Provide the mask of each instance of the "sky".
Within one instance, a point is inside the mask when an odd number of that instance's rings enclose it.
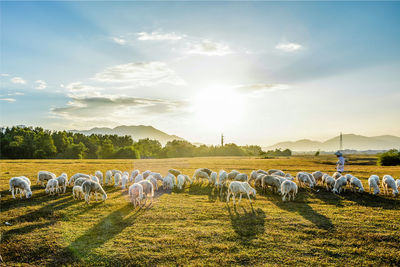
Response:
[[[0,4],[0,32],[1,36],[0,59],[0,125],[7,126],[17,125],[38,126],[53,130],[88,129],[95,127],[115,127],[119,125],[150,125],[165,132],[183,137],[189,141],[217,145],[223,132],[227,143],[269,145],[281,141],[304,139],[325,140],[344,132],[370,136],[392,134],[400,137],[400,2],[4,2]]]

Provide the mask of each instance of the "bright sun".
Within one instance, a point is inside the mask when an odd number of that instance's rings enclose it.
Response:
[[[236,92],[228,87],[222,86],[212,86],[201,91],[197,94],[194,100],[194,105],[196,117],[197,120],[208,128],[212,127],[214,129],[218,131],[223,131],[227,126],[232,124],[240,119],[245,104],[243,98]]]

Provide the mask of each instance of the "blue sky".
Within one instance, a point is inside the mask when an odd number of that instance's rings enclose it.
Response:
[[[138,2],[1,2],[0,125],[26,124],[53,129],[85,129],[93,127],[146,124],[195,142],[218,143],[221,131],[227,136],[227,141],[243,144],[256,143],[264,146],[281,140],[307,138],[322,140],[336,135],[340,132],[373,135],[389,134],[400,135],[400,77],[400,3],[394,2]]]

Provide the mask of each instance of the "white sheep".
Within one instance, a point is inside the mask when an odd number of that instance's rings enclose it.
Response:
[[[168,189],[172,190],[174,186],[174,184],[171,176],[168,175],[164,177],[163,180],[163,188],[164,190]]]
[[[262,187],[263,189],[267,189],[269,185],[270,186],[272,187],[272,192],[280,194],[281,192],[281,182],[279,178],[275,176],[269,175],[263,175],[261,179]]]
[[[186,179],[185,179],[184,175],[180,174],[177,177],[177,186],[179,190],[182,190],[183,186],[184,186],[185,182]]]
[[[234,179],[235,181],[248,182],[248,178],[247,174],[241,173],[239,174],[237,174]]]
[[[250,175],[248,183],[249,182],[250,184],[250,181],[254,180],[255,181],[257,179],[258,175],[257,171],[252,171]]]
[[[324,174],[325,173],[323,173],[320,171],[316,171],[312,173],[312,175],[314,178],[317,184],[319,182],[323,184],[323,180],[322,178]]]
[[[150,170],[146,170],[146,171],[142,173],[143,179],[146,179],[152,172]]]
[[[66,191],[67,186],[68,184],[68,180],[67,175],[66,173],[62,173],[61,176],[57,177],[56,179],[58,182],[59,188],[60,186],[63,190],[63,193],[67,192]]]
[[[71,177],[69,181],[69,185],[75,184],[75,180],[79,178],[90,178],[90,175],[81,173],[77,173],[72,176]]]
[[[382,180],[382,184],[384,191],[385,194],[389,194],[389,187],[390,189],[391,187],[393,196],[397,196],[399,192],[397,188],[396,183],[393,177],[389,175],[384,175]]]
[[[184,175],[185,179],[187,183],[192,184],[193,182],[188,175]]]
[[[196,170],[193,176],[192,180],[194,181],[202,179],[206,179],[209,180],[209,174],[207,172],[203,171],[205,168],[200,168]]]
[[[283,171],[279,170],[276,171],[271,173],[270,175],[286,176],[285,175],[285,173]]]
[[[79,199],[77,200],[83,199],[84,195],[82,188],[82,186],[77,185],[73,185],[75,186],[72,188],[73,196],[74,199]]]
[[[143,180],[144,180],[143,177],[143,175],[141,174],[139,174],[135,177],[134,182],[135,183],[137,183]]]
[[[138,183],[135,183],[131,185],[128,190],[129,196],[135,208],[137,207],[135,206],[140,206],[141,201],[143,198],[143,189],[142,185]]]
[[[271,175],[276,172],[283,172],[281,170],[277,169],[269,169],[266,174],[269,175]]]
[[[56,175],[55,174],[48,171],[39,171],[37,177],[37,184],[41,183],[41,186],[44,186],[44,182],[49,180],[51,179],[55,179],[56,177]]]
[[[45,190],[46,193],[50,195],[54,195],[59,192],[59,187],[58,180],[56,179],[52,179],[48,180]]]
[[[122,172],[120,173],[121,172],[116,172],[114,176],[114,180],[115,180],[114,186],[117,187],[119,186],[121,182]]]
[[[163,178],[160,173],[152,172],[151,175],[152,176],[157,180],[162,181],[163,179]]]
[[[95,182],[100,183],[100,182],[97,176],[92,175],[91,174],[90,179]]]
[[[129,182],[133,182],[136,177],[140,172],[139,170],[133,170],[131,173],[130,177],[129,178]]]
[[[311,173],[306,172],[302,172],[308,175],[313,184],[313,186],[316,186],[316,181],[314,177]]]
[[[83,186],[82,185],[85,181],[90,180],[90,178],[82,177],[77,179],[76,179],[74,183],[74,187],[75,185],[79,186]]]
[[[24,180],[28,183],[29,187],[31,186],[31,182],[30,179],[25,176],[20,176],[18,177]],[[15,190],[15,194],[21,193],[19,194],[25,194],[26,192],[22,190],[19,189],[21,188],[16,188]]]
[[[141,184],[143,188],[143,196],[145,199],[145,203],[147,202],[147,198],[150,198],[152,204],[153,200],[154,194],[154,190],[153,185],[150,181],[146,180],[143,180],[138,183]]]
[[[268,175],[268,172],[261,169],[260,169],[256,171],[259,175],[261,173],[267,175]]]
[[[122,171],[118,170],[112,170],[112,175],[115,176],[118,172],[122,177]]]
[[[374,193],[372,194],[376,195],[380,193],[379,185],[380,183],[379,176],[377,175],[371,175],[368,180],[369,190],[370,194],[371,192],[371,188],[375,189],[374,190]]]
[[[282,201],[286,201],[286,196],[288,196],[288,200],[290,201],[291,196],[293,201],[298,191],[298,189],[297,184],[290,180],[285,180],[281,185],[281,187]]]
[[[151,182],[153,185],[154,190],[157,191],[158,189],[157,179],[152,175],[151,175],[147,177],[146,180]]]
[[[287,173],[286,172],[285,177],[288,181],[289,180],[294,181],[294,178],[291,174]]]
[[[216,172],[212,172],[209,178],[209,182],[211,185],[215,185],[217,181],[217,174]]]
[[[349,185],[351,180],[354,176],[350,174],[346,174],[345,176],[347,180],[347,182]]]
[[[324,177],[324,183],[326,186],[326,190],[328,191],[332,191],[334,187],[336,180],[332,177],[328,175],[327,175],[325,176]]]
[[[232,195],[233,201],[234,206],[235,204],[235,198],[238,193],[240,196],[238,204],[240,204],[241,199],[243,194],[246,194],[251,204],[250,194],[251,196],[252,194],[255,199],[256,195],[256,190],[250,186],[247,182],[246,182],[235,181],[231,182],[228,188],[227,199],[228,200],[225,202],[229,202],[230,195]]]
[[[299,187],[302,187],[303,185],[307,185],[311,188],[315,185],[311,179],[309,174],[305,172],[298,172],[296,175],[296,179],[299,185]]]
[[[335,172],[332,176],[336,181],[338,179],[342,176],[339,172]]]
[[[347,178],[344,176],[339,177],[341,178],[336,179],[333,190],[331,191],[334,193],[340,194],[343,191],[345,191],[345,188],[347,184]]]
[[[400,179],[397,179],[396,181],[396,185],[399,190],[400,188]]]
[[[127,175],[128,174],[123,174],[121,178],[121,188],[124,189],[126,188],[126,184],[127,184],[129,178],[129,174]]]
[[[177,176],[181,174],[182,173],[178,170],[174,169],[170,169],[169,168],[168,173],[174,174],[172,175]]]
[[[235,177],[239,174],[240,174],[240,172],[236,170],[232,170],[232,171],[228,173],[228,175],[227,179],[230,180],[234,180]]]
[[[85,200],[88,205],[90,201],[90,197],[91,193],[95,194],[96,202],[97,200],[97,193],[99,193],[102,195],[102,199],[104,202],[107,198],[107,194],[106,193],[100,184],[92,180],[89,179],[83,183],[82,186],[82,190],[85,195]]]
[[[24,193],[26,197],[26,198],[30,198],[32,196],[32,192],[30,186],[30,181],[28,182],[26,179],[30,180],[27,177],[24,177],[27,179],[21,178],[25,176],[20,176],[22,177],[14,177],[9,180],[9,187],[10,187],[9,191],[11,191],[12,195],[12,196],[15,200],[15,193],[17,190],[18,189],[20,196],[21,199],[23,195]]]
[[[228,178],[228,173],[226,171],[222,170],[220,170],[219,173],[217,183],[216,181],[215,186],[220,193],[221,197],[223,192],[223,191],[226,186],[226,185]]]
[[[103,173],[100,171],[98,169],[95,173],[95,175],[103,186],[104,183],[103,176]]]
[[[112,179],[113,179],[112,177],[113,175],[111,170],[107,170],[105,177],[105,181],[104,184],[107,185],[110,183],[112,184]]]
[[[361,193],[365,191],[364,190],[362,183],[358,178],[353,176],[350,180],[350,187],[353,192],[355,192],[357,188],[359,190],[357,191]]]

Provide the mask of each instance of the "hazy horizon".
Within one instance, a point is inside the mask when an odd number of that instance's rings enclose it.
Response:
[[[121,125],[148,125],[172,135],[176,135],[193,142],[218,144],[222,132],[231,143],[270,145],[283,141],[293,141],[304,139],[323,141],[336,136],[341,132],[367,136],[391,135],[400,136],[400,48],[400,31],[399,2],[214,2],[138,2],[1,2],[1,40],[0,91],[1,125],[30,125],[57,130],[85,130],[95,127],[115,127]]]

